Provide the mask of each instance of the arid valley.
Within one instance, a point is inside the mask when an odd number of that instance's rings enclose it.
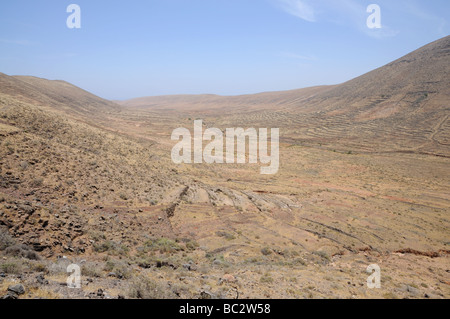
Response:
[[[202,95],[180,95],[138,98],[125,101],[107,101],[64,81],[52,81],[35,77],[0,74],[0,297],[37,298],[263,298],[450,298],[450,75],[450,37],[445,37],[380,68],[340,85],[314,87],[290,91],[234,96]],[[195,119],[202,119],[204,127],[280,128],[280,167],[276,175],[259,174],[260,164],[174,164],[171,159],[171,132],[178,127],[192,129]],[[67,288],[67,267],[70,263],[81,267],[81,289]],[[381,268],[381,288],[368,289],[366,267],[374,264]],[[7,289],[18,285],[25,290],[13,292]]]

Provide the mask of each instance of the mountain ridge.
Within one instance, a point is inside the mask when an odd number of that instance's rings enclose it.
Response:
[[[319,96],[315,98],[327,99],[347,97],[351,95],[372,96],[391,95],[396,93],[392,90],[400,90],[411,87],[411,83],[404,83],[405,79],[409,79],[408,75],[413,75],[413,81],[417,78],[425,78],[423,82],[414,83],[413,89],[422,84],[428,84],[439,83],[439,88],[446,96],[450,96],[450,80],[448,75],[450,71],[450,35],[424,46],[404,56],[381,67],[341,84],[326,86],[318,86],[285,91],[266,92],[234,96],[222,96],[214,95],[211,102],[211,95],[171,95],[143,97],[122,101],[117,101],[118,104],[129,107],[137,106],[159,108],[169,107],[170,102],[176,102],[174,107],[180,110],[184,107],[192,108],[187,103],[202,104],[207,109],[211,103],[229,103],[229,104],[246,102],[252,104],[253,101],[257,101],[263,96],[275,96],[274,101],[284,100],[286,104],[291,104],[298,98],[304,97],[301,93],[318,90]],[[438,60],[425,68],[424,62],[437,57]],[[397,74],[394,81],[386,81],[390,74]],[[416,74],[420,71],[432,67],[428,74]],[[178,103],[180,99],[187,99],[186,103]],[[269,103],[260,101],[258,105],[264,105]],[[405,67],[404,64],[415,63]],[[428,89],[424,86],[423,91]],[[433,88],[428,91],[434,92]]]
[[[60,80],[49,80],[32,76],[10,76],[0,72],[0,93],[13,98],[24,102],[37,104],[46,107],[63,110],[80,115],[91,115],[100,112],[112,112],[117,111],[121,108],[116,104],[110,101],[101,98],[66,81]]]

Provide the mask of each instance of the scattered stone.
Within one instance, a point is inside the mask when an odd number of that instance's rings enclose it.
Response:
[[[187,264],[183,264],[183,268],[184,268],[190,271],[196,271],[197,269],[196,265],[194,264],[190,264],[191,263]]]
[[[44,275],[41,274],[37,276],[36,275],[36,279],[39,284],[44,285],[48,285],[49,283],[49,281],[45,279]]]
[[[99,288],[97,292],[97,297],[103,298],[105,295],[104,291],[100,288]]]
[[[414,296],[418,296],[420,293],[419,289],[413,287],[408,285],[402,285],[402,288],[401,286],[400,291],[404,292],[408,292],[410,295]]]
[[[197,266],[195,264],[191,264],[190,267],[190,271],[197,271]]]
[[[437,295],[432,293],[425,293],[424,296],[427,299],[440,299],[442,298]]]
[[[216,258],[213,262],[213,265],[222,265],[222,261],[217,259]]]
[[[143,260],[139,262],[138,261],[138,266],[145,269],[150,269],[152,267],[153,263],[151,263],[148,261]]]
[[[159,268],[166,267],[170,267],[177,270],[178,266],[172,263],[170,263],[166,261],[156,261],[156,267]]]
[[[13,293],[17,295],[21,295],[25,293],[25,288],[20,284],[15,284],[17,285],[9,286],[7,290],[12,293]]]
[[[18,299],[18,296],[16,294],[12,293],[9,293],[9,292],[0,299],[8,300],[17,299]]]
[[[35,210],[31,205],[23,204],[24,205],[19,205],[18,208],[20,211],[28,215],[34,214]]]
[[[215,295],[208,291],[201,291],[200,295],[200,299],[216,299],[215,296]]]

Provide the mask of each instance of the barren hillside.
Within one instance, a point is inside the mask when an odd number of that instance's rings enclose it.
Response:
[[[341,85],[231,97],[209,95],[142,98],[116,104],[102,99],[65,82],[0,74],[0,275],[0,296],[4,295],[8,286],[19,281],[25,286],[25,297],[76,298],[288,298],[445,298],[449,297],[449,145],[449,36],[368,74]],[[172,130],[179,127],[191,128],[195,118],[202,118],[207,127],[279,127],[281,132],[280,171],[274,176],[259,175],[259,164],[245,165],[174,165],[170,158]],[[66,268],[72,262],[82,267],[83,290],[65,288]],[[381,266],[383,290],[368,290],[366,266],[375,263]]]

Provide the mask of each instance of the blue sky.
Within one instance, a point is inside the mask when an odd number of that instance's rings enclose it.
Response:
[[[292,89],[317,85],[341,83],[385,64],[426,44],[449,34],[450,1],[446,0],[236,0],[150,0],[144,1],[64,0],[0,1],[0,72],[12,75],[26,75],[65,80],[102,97],[110,99],[125,99],[143,96],[171,94],[197,94],[206,93],[230,95]],[[66,27],[67,6],[73,3],[81,6],[81,29],[70,29]],[[369,15],[365,10],[372,3],[380,5],[382,29],[369,29],[365,23]]]

